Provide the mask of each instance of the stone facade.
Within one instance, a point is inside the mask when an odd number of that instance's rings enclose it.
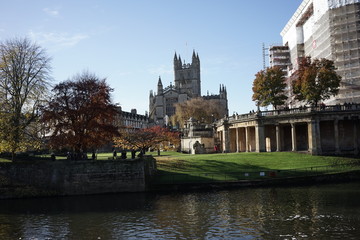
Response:
[[[144,115],[138,114],[136,109],[132,109],[130,112],[122,111],[122,109],[119,105],[117,108],[117,113],[118,113],[115,119],[115,125],[121,128],[125,127],[134,130],[139,129],[143,129],[149,127],[149,118],[147,114]],[[114,144],[115,143],[111,142],[107,144],[106,144],[99,149],[98,148],[99,152],[110,152],[114,150]]]
[[[151,122],[157,125],[167,125],[170,117],[175,114],[175,104],[184,102],[193,98],[201,97],[201,87],[200,64],[200,60],[198,55],[194,50],[192,57],[192,63],[182,63],[182,58],[175,53],[174,60],[174,86],[171,82],[168,87],[164,87],[161,78],[158,78],[157,93],[150,91],[149,104],[149,118]],[[225,112],[228,113],[228,104],[226,86],[220,85],[219,95],[211,95],[203,96],[204,99],[215,99],[220,108],[225,109]]]
[[[203,124],[199,124],[195,119],[191,118],[186,122],[181,141],[181,151],[184,152],[193,154],[210,153],[214,152],[214,147],[215,143],[213,127],[208,125]]]
[[[144,115],[138,114],[136,109],[132,109],[131,112],[122,111],[122,107],[118,107],[118,115],[116,119],[117,125],[121,127],[125,126],[126,127],[130,127],[136,129],[138,129],[147,128],[149,124],[149,117],[146,115]]]
[[[226,152],[255,152],[288,151],[298,151],[307,152],[316,155],[358,155],[360,148],[360,104],[347,104],[341,105],[326,106],[314,108],[299,108],[284,110],[267,111],[248,114],[238,115],[223,119],[217,123],[216,132],[216,137],[220,143],[221,151]]]

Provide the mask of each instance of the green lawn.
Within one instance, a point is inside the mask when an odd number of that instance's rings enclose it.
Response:
[[[168,151],[170,152],[161,152],[161,156],[157,156],[157,152],[150,152],[146,153],[154,156],[157,161],[158,172],[155,181],[159,183],[175,183],[213,181],[230,181],[247,180],[263,178],[278,177],[306,176],[310,175],[334,173],[355,170],[360,170],[360,158],[352,158],[329,156],[314,156],[306,154],[287,152],[255,153],[239,153],[217,154],[206,154],[192,155]],[[112,159],[113,154],[111,153],[101,153],[97,154],[97,160],[105,160]],[[41,159],[50,159],[50,155],[35,156]],[[66,156],[56,156],[56,160],[61,160],[66,159]],[[0,162],[9,162],[9,159],[0,158]],[[127,159],[131,158],[131,153],[127,152]],[[87,158],[91,158],[90,152]],[[122,153],[118,153],[119,158]]]
[[[155,156],[157,160],[159,169],[164,171],[181,173],[188,172],[230,172],[256,170],[267,170],[271,169],[275,170],[294,169],[342,164],[358,162],[360,159],[349,158],[329,156],[314,156],[306,154],[287,152],[255,153],[239,153],[217,154],[211,154],[191,155],[175,153],[166,154],[166,152],[160,157]]]
[[[161,157],[156,156],[159,173],[158,179],[161,183],[180,182],[195,182],[213,180],[232,180],[255,179],[266,177],[280,177],[299,176],[330,173],[348,171],[359,168],[360,159],[330,156],[314,156],[306,154],[287,152],[257,153],[239,153],[189,155],[185,154],[163,152]]]

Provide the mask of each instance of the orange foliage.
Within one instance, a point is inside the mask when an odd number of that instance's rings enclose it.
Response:
[[[179,133],[170,131],[168,128],[165,128],[158,126],[142,129],[133,129],[129,127],[123,128],[120,132],[120,137],[114,138],[115,147],[119,147],[124,149],[145,150],[151,148],[155,149],[160,149],[161,147],[165,149],[170,145],[177,147],[180,142]]]

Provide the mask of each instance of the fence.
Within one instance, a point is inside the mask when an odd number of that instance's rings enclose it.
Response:
[[[253,170],[237,172],[229,172],[223,173],[213,172],[195,173],[191,172],[187,173],[159,173],[154,176],[152,183],[155,184],[177,184],[200,183],[223,182],[231,182],[251,180],[256,180],[278,178],[289,178],[298,177],[315,176],[319,175],[339,173],[344,172],[355,170],[360,170],[360,165],[350,164],[343,164],[341,165],[337,165],[319,166],[294,169],[270,170],[257,171]]]

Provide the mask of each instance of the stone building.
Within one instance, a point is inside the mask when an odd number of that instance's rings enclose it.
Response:
[[[118,107],[117,110],[118,110],[118,114],[116,120],[116,124],[121,127],[129,127],[135,129],[140,129],[147,128],[149,125],[149,118],[146,113],[145,115],[138,114],[136,109],[131,109],[131,111],[130,112],[122,111],[122,107]]]
[[[149,119],[153,124],[160,125],[167,125],[170,117],[175,114],[175,104],[184,102],[193,98],[201,97],[201,87],[200,64],[200,60],[198,54],[193,51],[191,64],[183,62],[180,55],[175,54],[173,61],[174,67],[174,86],[171,82],[169,86],[163,87],[162,80],[159,76],[157,87],[157,92],[150,91],[149,102]],[[211,95],[203,96],[204,99],[215,99],[220,108],[225,109],[225,112],[228,113],[228,104],[226,86],[220,85],[219,95]]]
[[[200,123],[194,118],[190,118],[186,123],[184,128],[183,135],[181,139],[181,151],[184,152],[193,154],[210,153],[214,153],[215,140],[214,135],[213,126]]]
[[[261,152],[284,151],[301,151],[316,155],[330,154],[333,155],[358,155],[360,147],[360,104],[347,104],[341,105],[336,105],[319,107],[286,109],[282,110],[266,111],[240,115],[236,115],[229,118],[225,118],[218,122],[216,128],[216,137],[220,144],[220,150],[224,152]]]
[[[117,114],[114,121],[116,126],[122,128],[128,128],[128,131],[132,131],[149,127],[149,118],[147,114],[144,115],[138,114],[136,109],[131,109],[131,111],[130,112],[124,111],[122,109],[119,105],[117,108]],[[114,150],[114,143],[112,142],[102,146],[99,150],[99,152],[109,152]]]

